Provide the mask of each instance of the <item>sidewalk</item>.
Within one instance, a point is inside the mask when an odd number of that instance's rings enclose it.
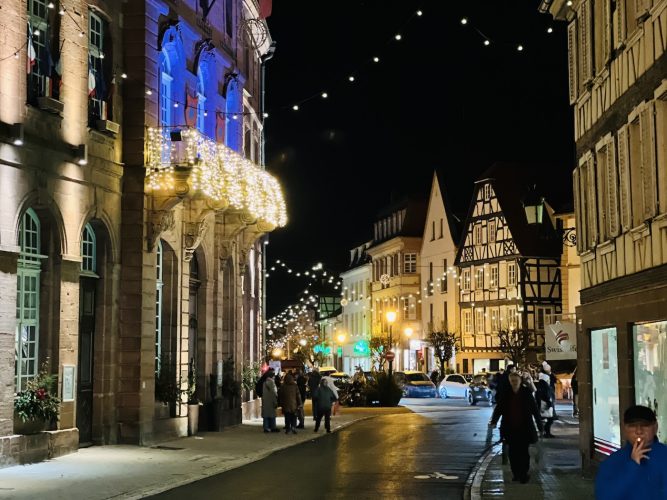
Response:
[[[512,481],[512,475],[509,464],[503,465],[501,445],[496,445],[486,459],[486,468],[482,473],[483,477],[477,498],[473,493],[471,499],[482,498],[489,500],[504,497],[521,500],[554,499],[570,500],[594,497],[594,481],[590,478],[584,478],[581,473],[581,463],[578,446],[579,428],[578,419],[571,416],[572,409],[571,402],[558,402],[556,407],[559,418],[552,426],[552,433],[557,437],[541,439],[537,445],[531,446],[531,476],[527,485]],[[494,441],[500,439],[495,430]]]
[[[39,463],[0,469],[0,499],[27,499],[46,498],[56,500],[138,499],[164,491],[262,459],[276,451],[321,437],[326,435],[322,424],[319,434],[314,434],[314,423],[311,416],[306,416],[305,428],[296,435],[280,433],[263,434],[261,419],[255,419],[219,433],[205,433],[160,444],[153,447],[145,447],[121,445],[97,446],[81,449],[76,453]],[[331,419],[334,432],[355,422],[381,414],[410,411],[400,408],[342,408],[342,414]],[[285,419],[278,417],[278,427],[282,429]]]

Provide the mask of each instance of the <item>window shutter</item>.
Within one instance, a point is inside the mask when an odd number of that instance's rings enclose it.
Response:
[[[609,140],[606,150],[606,167],[607,173],[606,178],[607,184],[606,188],[607,194],[607,220],[608,224],[607,231],[610,237],[615,237],[619,235],[618,191],[618,172],[616,162],[616,150],[613,135]]]
[[[592,32],[591,0],[583,0],[580,6],[578,18],[579,18],[578,27],[579,40],[580,60],[581,82],[582,84],[593,78],[592,55],[592,51],[593,47],[591,42]]]
[[[587,208],[588,220],[587,230],[588,236],[588,242],[590,247],[594,247],[598,241],[597,215],[596,204],[597,197],[596,194],[596,177],[594,157],[590,152],[586,161],[586,172],[587,176],[586,183],[587,184],[586,197],[588,204]]]
[[[603,17],[603,27],[602,31],[603,41],[602,39],[603,47],[603,51],[602,53],[603,61],[599,61],[598,67],[603,67],[610,58],[611,53],[612,37],[613,30],[611,12],[611,0],[603,0],[603,9],[602,13]]]
[[[616,30],[615,35],[616,41],[615,46],[618,47],[622,45],[626,37],[626,9],[627,7],[624,1],[617,1],[616,4],[615,14],[616,18]]]
[[[619,180],[619,191],[620,219],[621,227],[624,232],[629,230],[632,226],[632,218],[631,209],[632,205],[631,198],[631,185],[630,180],[629,157],[628,126],[624,125],[618,130],[617,137],[618,162]]]
[[[641,170],[642,182],[642,190],[644,197],[644,219],[649,219],[656,214],[657,197],[656,188],[655,157],[655,103],[651,101],[639,111],[639,126],[641,141],[641,158],[642,166]]]
[[[577,58],[577,34],[576,27],[577,29],[576,19],[573,19],[568,26],[568,33],[567,37],[568,49],[568,64],[569,86],[569,102],[571,105],[575,103],[578,96]]]
[[[580,202],[580,171],[578,168],[573,171],[573,192],[576,230],[578,234],[576,240],[578,253],[582,253],[584,250],[583,242],[584,228],[582,221],[585,217],[585,214],[582,214],[582,205]]]
[[[596,165],[596,188],[598,185],[601,189],[596,189],[597,198],[596,203],[597,220],[599,237],[598,241],[606,241],[608,238],[607,226],[608,228],[608,221],[607,206],[608,194],[603,187],[606,187],[606,177],[607,171],[606,166],[606,162],[608,146],[608,142],[605,142],[596,153],[594,160]]]

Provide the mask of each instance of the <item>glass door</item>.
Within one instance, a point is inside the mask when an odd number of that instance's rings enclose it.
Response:
[[[593,391],[593,430],[595,451],[609,455],[621,447],[618,374],[617,343],[617,332],[615,328],[591,330],[592,387]]]

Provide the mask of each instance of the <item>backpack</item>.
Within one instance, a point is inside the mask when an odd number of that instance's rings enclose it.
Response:
[[[258,379],[255,385],[255,393],[260,397],[264,396],[263,395],[263,384],[265,379],[261,378],[259,379]]]

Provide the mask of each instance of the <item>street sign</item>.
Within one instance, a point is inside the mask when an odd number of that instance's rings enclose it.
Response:
[[[385,355],[385,359],[388,361],[393,361],[395,357],[395,355],[393,351],[388,351]]]

